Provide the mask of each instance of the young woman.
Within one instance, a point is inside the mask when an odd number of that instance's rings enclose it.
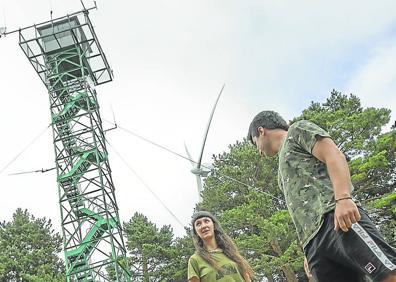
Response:
[[[199,211],[192,216],[192,224],[193,230],[192,234],[196,251],[190,258],[188,262],[188,282],[213,282],[217,281],[238,282],[248,282],[252,281],[254,273],[250,265],[240,254],[237,248],[230,237],[225,233],[216,218],[210,213],[206,211]]]

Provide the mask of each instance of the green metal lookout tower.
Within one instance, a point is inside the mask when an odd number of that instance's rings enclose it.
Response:
[[[63,17],[19,30],[19,44],[48,90],[51,114],[57,178],[67,277],[67,281],[131,281],[123,239],[121,226],[108,157],[95,86],[112,81],[112,72],[96,36],[88,15],[89,8],[82,11]]]

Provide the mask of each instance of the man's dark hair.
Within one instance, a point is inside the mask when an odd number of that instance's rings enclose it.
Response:
[[[277,112],[273,111],[262,111],[255,116],[250,124],[247,138],[253,145],[253,137],[258,137],[259,135],[258,128],[261,127],[269,129],[282,129],[287,131],[289,127],[287,123]]]

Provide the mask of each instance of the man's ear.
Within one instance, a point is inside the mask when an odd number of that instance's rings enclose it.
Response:
[[[265,133],[265,128],[264,128],[260,126],[260,127],[257,128],[259,135],[264,135]]]

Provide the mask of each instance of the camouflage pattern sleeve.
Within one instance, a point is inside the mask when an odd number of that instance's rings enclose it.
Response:
[[[291,133],[294,137],[298,145],[307,152],[311,154],[314,146],[319,137],[326,137],[331,138],[331,136],[323,129],[317,125],[309,121],[303,120],[296,122],[295,126],[291,127],[293,128]]]

